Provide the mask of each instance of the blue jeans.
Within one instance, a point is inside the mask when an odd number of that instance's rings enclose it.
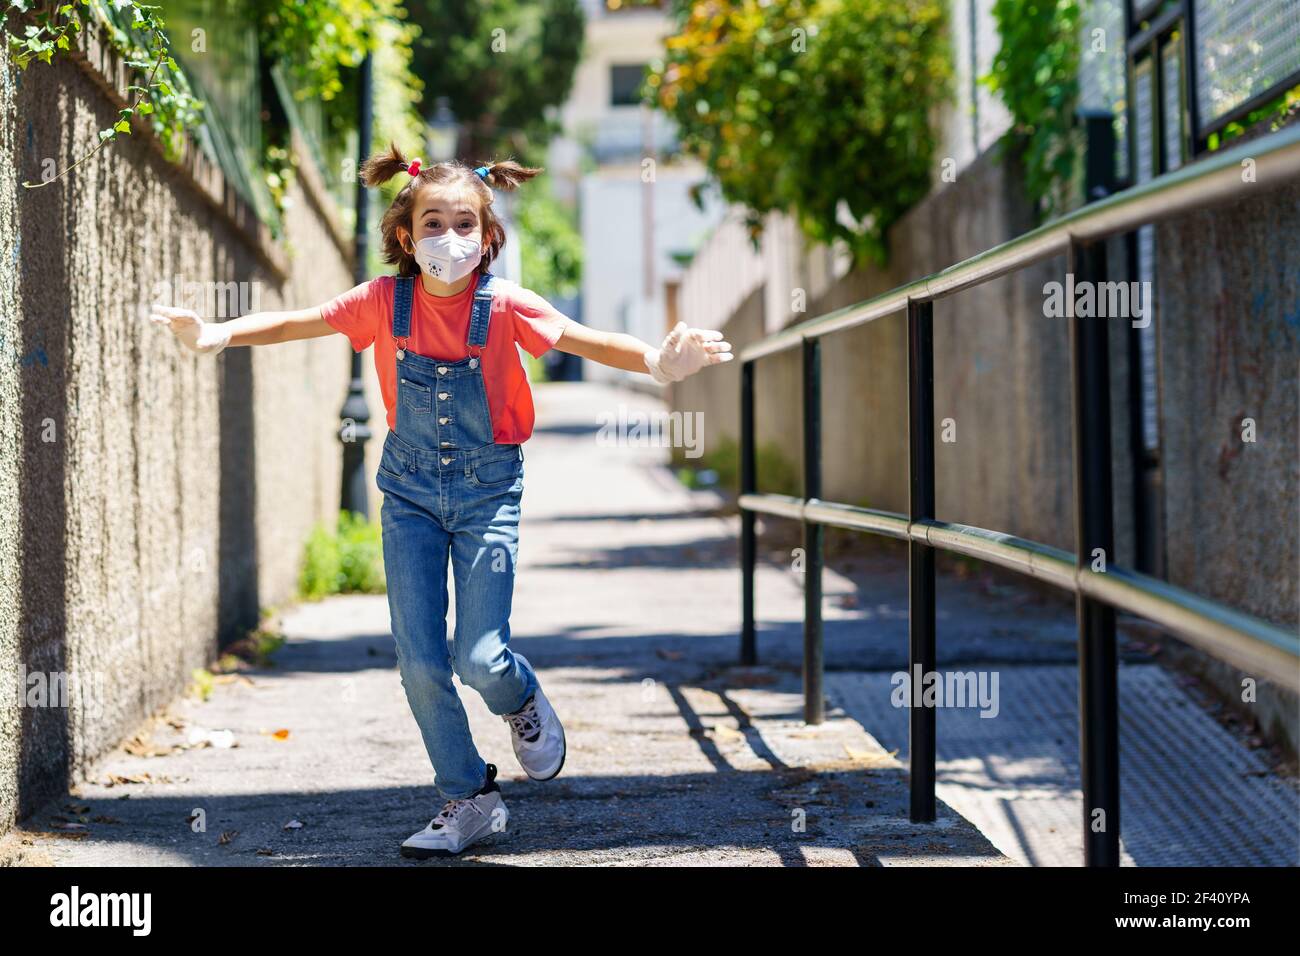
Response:
[[[538,689],[536,674],[508,648],[524,466],[522,445],[494,443],[479,359],[440,361],[403,350],[398,356],[398,427],[386,437],[376,481],[384,496],[381,519],[389,607],[402,683],[434,770],[434,786],[445,800],[470,796],[485,785],[486,766],[472,739],[465,711],[453,682],[453,674],[480,694],[492,714],[517,712]],[[447,641],[449,559],[456,589],[454,648]]]

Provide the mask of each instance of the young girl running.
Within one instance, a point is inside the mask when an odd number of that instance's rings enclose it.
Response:
[[[492,208],[494,188],[512,190],[541,171],[508,161],[473,168],[456,162],[423,167],[391,146],[362,165],[362,181],[372,188],[400,174],[409,178],[381,220],[384,261],[397,266],[397,274],[376,277],[319,306],[299,311],[256,313],[222,323],[206,323],[193,311],[155,304],[151,316],[193,351],[214,356],[228,346],[264,345],[343,332],[357,352],[372,345],[389,427],[377,473],[388,600],[402,683],[434,770],[434,787],[446,803],[426,827],[401,844],[403,856],[451,855],[504,826],[508,817],[492,764],[485,763],[475,746],[453,673],[509,725],[514,753],[525,773],[534,780],[552,780],[564,766],[564,730],[527,659],[508,647],[524,470],[523,448],[535,422],[532,397],[515,343],[536,357],[553,347],[614,368],[648,373],[663,385],[734,357],[720,332],[677,325],[657,349],[628,334],[596,331],[567,318],[539,296],[488,271],[506,239]],[[457,589],[454,643],[447,642],[448,559]]]

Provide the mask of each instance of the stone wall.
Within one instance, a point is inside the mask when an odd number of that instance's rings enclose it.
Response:
[[[230,349],[215,359],[190,354],[140,314],[159,284],[240,282],[255,310],[297,308],[322,302],[352,285],[348,251],[322,199],[300,180],[291,194],[283,243],[273,243],[212,168],[193,155],[181,166],[164,161],[151,134],[140,128],[101,150],[62,180],[30,191],[18,183],[41,178],[41,162],[52,158],[60,169],[92,148],[98,131],[114,121],[111,56],[14,69],[0,49],[0,471],[0,796],[0,833],[29,813],[185,686],[193,669],[210,663],[220,644],[258,625],[259,609],[293,599],[303,545],[312,526],[337,514],[341,457],[335,431],[347,384],[349,346],[341,336],[256,349]],[[33,673],[70,676],[68,706],[17,706],[19,680]],[[366,355],[371,405],[382,441],[382,408]]]

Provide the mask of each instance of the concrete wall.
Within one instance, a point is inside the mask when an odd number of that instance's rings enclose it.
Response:
[[[1067,549],[1073,547],[1068,335],[1065,322],[1043,316],[1043,284],[1063,276],[1064,262],[1057,259],[935,304],[937,512],[940,518],[1004,530]],[[906,321],[902,313],[823,338],[823,484],[825,498],[900,512],[907,509]],[[916,206],[891,232],[892,255],[888,267],[855,269],[808,305],[806,314],[784,317],[781,326],[864,300],[977,253],[1026,230],[1031,224],[1018,167],[987,152],[952,183]],[[800,358],[796,350],[759,361],[756,381],[758,442],[779,444],[798,470],[802,442]],[[673,388],[675,407],[705,411],[705,450],[738,433],[738,366],[723,374],[714,369]],[[1117,516],[1128,509],[1127,426],[1123,415],[1115,415]],[[749,306],[723,326],[737,350],[761,335]],[[1119,408],[1126,391],[1123,337],[1112,335],[1114,401]],[[1131,554],[1131,535],[1117,522],[1117,549],[1124,560]],[[942,441],[944,419],[952,419],[956,441]]]
[[[317,304],[353,284],[340,240],[301,183],[294,189],[284,244],[271,246],[212,168],[168,164],[143,129],[106,147],[62,181],[27,191],[17,182],[40,179],[42,161],[52,157],[61,168],[93,147],[97,131],[115,120],[111,57],[14,70],[0,52],[0,493],[0,832],[26,815],[183,688],[193,668],[210,663],[220,643],[257,624],[259,608],[287,601],[294,595],[302,546],[313,523],[337,513],[340,455],[334,431],[346,387],[349,349],[342,336],[260,349],[230,349],[216,359],[191,355],[140,316],[157,283],[242,281],[255,284],[260,311]],[[71,676],[69,706],[18,706],[17,681],[34,672]],[[371,382],[372,407],[382,427],[379,399]]]
[[[1243,184],[1243,202],[1173,220],[1158,228],[1156,283],[1162,402],[1161,416],[1167,575],[1172,582],[1294,629],[1300,622],[1300,330],[1300,186],[1250,196],[1251,185]],[[1255,442],[1243,441],[1243,419],[1255,421]]]

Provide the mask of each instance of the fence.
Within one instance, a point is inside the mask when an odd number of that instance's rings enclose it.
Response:
[[[1074,460],[1075,554],[1000,532],[935,519],[933,301],[1062,254],[1076,283],[1106,281],[1106,239],[1147,224],[1239,197],[1243,188],[1266,190],[1300,180],[1300,126],[1236,147],[1096,201],[1064,217],[942,271],[863,302],[790,327],[741,351],[741,469],[742,663],[757,661],[754,603],[757,513],[801,520],[805,546],[804,676],[805,720],[818,724],[823,718],[822,667],[823,527],[834,526],[909,542],[909,674],[936,672],[935,551],[940,549],[976,558],[1075,593],[1078,631],[1080,727],[1085,863],[1118,866],[1120,825],[1116,611],[1128,612],[1163,626],[1216,657],[1296,692],[1300,687],[1300,637],[1142,573],[1113,564],[1112,459],[1107,317],[1076,315],[1069,301]],[[904,310],[908,321],[909,515],[821,500],[820,338]],[[754,386],[757,360],[798,347],[803,357],[803,497],[756,493]],[[919,823],[935,820],[935,708],[913,700],[910,715],[911,819]],[[1088,118],[1088,196],[1100,195],[1113,179],[1114,131],[1109,114]],[[1254,182],[1244,187],[1243,163],[1254,171]],[[1105,557],[1104,571],[1092,568],[1097,550]]]

